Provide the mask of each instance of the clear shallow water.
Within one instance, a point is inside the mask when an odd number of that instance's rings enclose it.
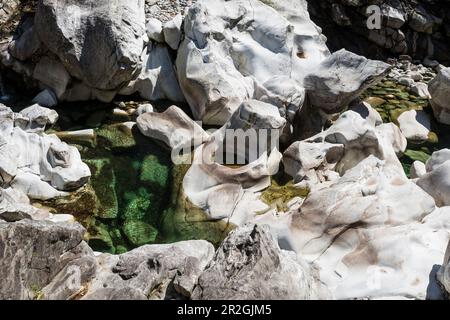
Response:
[[[114,253],[121,253],[145,244],[174,242],[183,240],[204,239],[218,245],[232,227],[222,222],[209,221],[204,213],[184,198],[181,188],[183,178],[189,166],[174,166],[170,158],[170,150],[141,134],[136,127],[132,129],[120,123],[128,119],[119,119],[112,113],[110,105],[89,104],[71,104],[58,109],[60,120],[54,131],[79,130],[89,128],[94,128],[96,135],[95,141],[84,139],[78,141],[71,138],[68,142],[79,148],[83,160],[89,165],[92,175],[90,184],[67,198],[56,199],[44,204],[59,212],[73,214],[88,230],[88,241],[93,250]]]
[[[401,113],[410,110],[422,110],[429,114],[431,121],[431,131],[428,141],[421,143],[415,143],[409,142],[406,152],[400,159],[406,173],[409,177],[411,164],[415,161],[425,162],[430,158],[432,153],[441,149],[450,147],[450,126],[438,123],[434,117],[430,102],[428,99],[418,97],[408,92],[405,86],[397,84],[391,81],[385,80],[363,93],[361,97],[371,104],[380,114],[384,122],[392,122],[397,124],[397,120]]]

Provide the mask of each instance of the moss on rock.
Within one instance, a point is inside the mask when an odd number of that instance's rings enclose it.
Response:
[[[154,243],[157,238],[158,230],[149,224],[142,221],[128,220],[124,222],[123,229],[125,235],[130,243],[134,246],[142,246],[142,245]]]
[[[92,176],[91,177],[91,184],[95,191],[96,197],[96,201],[98,202],[96,216],[105,219],[115,219],[118,215],[118,201],[115,188],[116,182],[116,178],[110,160],[106,158],[96,159],[85,160],[86,164],[90,167]]]

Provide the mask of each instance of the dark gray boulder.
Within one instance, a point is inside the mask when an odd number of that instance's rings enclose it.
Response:
[[[50,51],[57,55],[68,71],[74,77],[81,80],[90,87],[102,90],[115,90],[125,83],[131,80],[140,69],[140,57],[144,46],[143,37],[145,30],[144,0],[41,0],[38,6],[35,18],[35,29],[40,39]]]
[[[327,298],[328,293],[321,286],[317,279],[317,269],[303,261],[293,252],[281,250],[266,226],[248,224],[231,232],[219,248],[213,260],[201,275],[192,295],[193,299],[207,300],[211,299],[240,300],[303,299]]]
[[[78,292],[86,282],[90,280],[96,271],[96,262],[93,252],[83,240],[85,230],[81,225],[64,223],[59,224],[47,221],[22,220],[14,223],[0,222],[0,281],[0,299],[67,299]]]

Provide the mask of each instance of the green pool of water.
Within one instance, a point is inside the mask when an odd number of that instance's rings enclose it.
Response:
[[[87,239],[93,250],[118,254],[146,244],[166,243],[184,240],[203,239],[218,245],[233,227],[222,222],[210,221],[204,213],[182,196],[182,180],[190,166],[174,166],[171,160],[170,151],[164,146],[142,135],[135,125],[132,129],[115,119],[111,112],[111,106],[99,105],[83,105],[87,110],[74,108],[73,104],[69,108],[58,109],[61,119],[55,130],[61,131],[95,128],[95,139],[91,141],[68,141],[78,148],[84,162],[90,167],[92,174],[89,185],[66,198],[55,199],[45,204],[57,212],[73,214],[88,230]]]
[[[406,173],[409,177],[411,164],[415,161],[425,162],[430,158],[432,153],[441,149],[450,147],[450,126],[445,125],[438,123],[434,117],[430,103],[428,99],[421,98],[409,92],[405,86],[396,83],[392,81],[385,80],[367,90],[360,97],[373,106],[380,114],[385,123],[392,122],[398,125],[397,118],[404,112],[410,110],[422,110],[430,115],[431,123],[431,131],[428,141],[419,144],[409,143],[406,151],[400,159]]]

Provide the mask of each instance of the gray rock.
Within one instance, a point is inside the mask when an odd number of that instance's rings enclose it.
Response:
[[[49,108],[54,107],[58,104],[58,100],[56,96],[53,92],[53,91],[49,89],[44,89],[46,90],[41,91],[37,96],[33,98],[33,102],[45,107]]]
[[[78,224],[60,224],[49,222],[25,220],[14,223],[8,223],[0,222],[0,271],[2,275],[0,279],[0,299],[41,299],[49,298],[66,299],[81,289],[82,285],[94,275],[96,268],[96,262],[92,251],[83,240],[85,230]],[[72,269],[76,274],[70,273]]]
[[[36,53],[39,49],[41,44],[39,39],[33,27],[28,28],[18,39],[12,41],[9,45],[9,53],[17,59],[24,61],[32,57],[34,53]]]
[[[57,55],[68,71],[72,76],[83,81],[87,86],[103,90],[113,90],[131,80],[133,76],[140,68],[140,57],[144,44],[142,38],[145,31],[144,0],[129,1],[125,0],[86,0],[81,2],[77,0],[43,0],[39,2],[35,18],[35,27],[40,39],[50,51]],[[60,92],[55,91],[59,96]]]
[[[450,299],[450,242],[444,259],[443,264],[438,272],[437,277],[438,281],[440,282],[443,287],[443,288],[447,293],[448,298]]]
[[[175,106],[171,106],[164,113],[148,112],[140,115],[137,119],[137,126],[141,133],[146,136],[160,141],[164,143],[172,149],[180,150],[184,148],[191,151],[191,147],[196,147],[208,140],[209,135],[204,131],[200,125],[195,122],[179,108]]]
[[[313,106],[321,109],[327,113],[336,113],[341,111],[354,99],[361,93],[369,87],[386,76],[390,68],[389,64],[379,61],[370,60],[342,49],[332,54],[331,56],[321,63],[320,67],[305,78],[305,86],[307,90],[307,94]]]
[[[38,63],[35,68],[33,73],[33,77],[41,82],[44,86],[49,88],[53,90],[59,99],[61,98],[65,92],[68,84],[70,80],[70,76],[64,67],[59,61],[51,59],[47,57],[43,57]]]
[[[183,20],[182,16],[183,15],[179,14],[174,17],[174,18],[167,22],[163,24],[163,32],[165,41],[173,50],[177,50],[179,46],[181,40],[182,32],[181,28]]]
[[[316,270],[310,265],[301,260],[295,253],[281,250],[266,226],[248,224],[231,232],[218,249],[213,260],[199,277],[198,284],[195,288],[192,297],[194,299],[236,300],[303,299],[327,298],[326,292],[321,292],[317,280]]]
[[[164,35],[162,31],[162,22],[157,19],[152,18],[147,22],[146,27],[147,34],[150,39],[161,43],[164,42]]]
[[[138,92],[142,98],[153,101],[162,99],[177,102],[184,102],[185,99],[179,85],[178,81],[167,46],[160,44],[149,44],[148,48],[142,53],[142,58],[143,68],[137,78],[129,83],[126,87],[122,89],[120,93],[124,95],[130,95],[136,92]]]
[[[412,14],[409,22],[409,26],[414,30],[418,32],[432,34],[433,32],[433,28],[437,22],[437,18],[424,9],[422,6],[419,6]]]
[[[43,107],[37,104],[35,104],[22,110],[19,113],[29,121],[28,128],[33,129],[39,129],[43,131],[46,127],[46,126],[50,127],[57,122],[58,118],[59,118],[58,113],[54,110]],[[24,129],[27,130],[27,128]]]
[[[0,171],[3,181],[10,183],[15,177],[20,178],[20,182],[16,181],[16,186],[21,186],[21,190],[32,195],[42,196],[47,195],[60,195],[56,189],[63,191],[74,190],[86,184],[90,176],[90,171],[87,165],[82,162],[79,151],[74,147],[62,142],[54,135],[48,135],[42,132],[44,125],[55,123],[57,116],[55,111],[35,105],[24,110],[22,114],[16,114],[4,105],[0,105]],[[42,194],[40,189],[45,190]]]
[[[171,244],[143,246],[124,254],[117,256],[105,254],[98,257],[99,268],[96,276],[90,284],[88,292],[83,298],[87,300],[94,299],[100,300],[121,299],[156,299],[189,298],[198,277],[212,258],[214,254],[214,247],[206,241],[201,240],[197,241],[188,241]]]
[[[433,110],[435,116],[438,121],[444,124],[450,124],[450,107],[448,102],[450,101],[450,68],[444,68],[439,71],[437,76],[430,82],[428,87],[431,98],[431,102]]]

